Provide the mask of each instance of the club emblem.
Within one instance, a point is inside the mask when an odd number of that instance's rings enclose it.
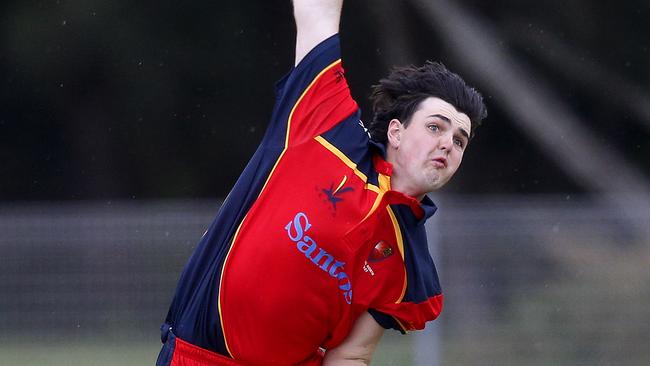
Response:
[[[382,261],[394,254],[394,250],[389,244],[382,240],[377,243],[372,249],[368,258],[368,262],[377,262]]]

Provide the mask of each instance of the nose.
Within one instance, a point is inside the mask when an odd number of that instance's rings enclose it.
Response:
[[[439,149],[445,151],[450,151],[453,145],[453,134],[445,134],[440,137],[439,144]]]

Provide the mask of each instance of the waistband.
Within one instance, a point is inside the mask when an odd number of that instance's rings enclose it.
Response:
[[[175,347],[172,361],[170,366],[245,366],[244,364],[240,363],[233,359],[205,349],[196,346],[176,337],[175,340]]]
[[[164,324],[161,328],[162,332],[162,338],[164,345],[158,359],[157,366],[250,366],[234,359],[200,347],[178,338],[172,331],[171,326]],[[319,349],[309,358],[293,366],[321,366],[324,356],[324,349]]]

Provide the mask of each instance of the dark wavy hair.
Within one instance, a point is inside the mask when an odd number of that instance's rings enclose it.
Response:
[[[373,118],[369,125],[368,129],[373,140],[384,143],[387,141],[387,131],[389,122],[396,117],[407,127],[411,117],[422,101],[429,97],[437,97],[454,106],[458,111],[467,115],[471,122],[470,138],[474,136],[475,130],[487,115],[487,111],[480,93],[472,87],[468,86],[460,76],[448,70],[442,63],[428,61],[422,66],[418,67],[414,66],[398,67],[392,69],[388,77],[381,79],[377,85],[372,86],[371,100],[373,105]]]

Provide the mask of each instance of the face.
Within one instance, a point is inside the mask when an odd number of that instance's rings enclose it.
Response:
[[[412,196],[420,198],[425,194],[441,188],[453,176],[460,165],[466,147],[468,143],[471,124],[469,117],[465,114],[457,111],[454,106],[438,98],[430,97],[421,102],[416,111],[411,117],[406,128],[398,119],[391,120],[388,129],[387,161],[393,165],[393,174],[391,178],[391,185],[393,189]]]

